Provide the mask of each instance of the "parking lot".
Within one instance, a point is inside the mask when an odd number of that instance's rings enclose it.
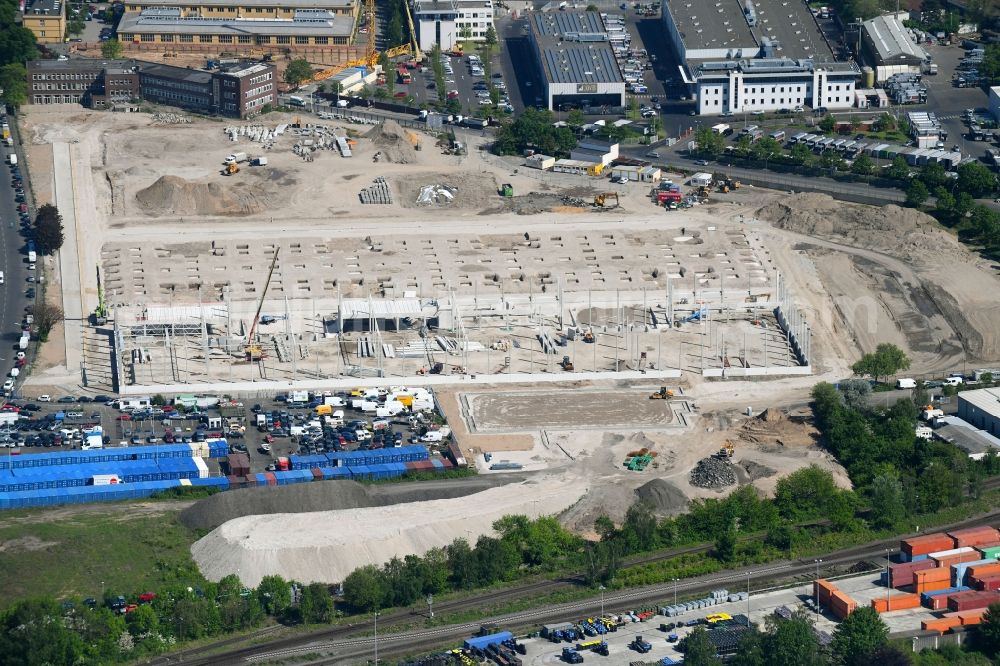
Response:
[[[141,399],[130,404],[120,403],[109,396],[66,396],[51,402],[43,395],[33,401],[9,401],[0,415],[0,444],[9,456],[82,448],[85,433],[100,425],[105,447],[138,446],[165,443],[190,443],[225,437],[232,452],[247,452],[253,472],[274,471],[281,457],[347,450],[386,448],[418,443],[428,445],[447,444],[449,430],[434,411],[418,410],[388,418],[379,418],[351,407],[353,397],[348,393],[328,396],[310,396],[307,402],[292,401],[285,395],[250,403],[219,403],[216,398],[199,397],[202,406],[148,405]],[[344,406],[316,409],[326,399]],[[212,475],[224,474],[227,470],[211,469]]]

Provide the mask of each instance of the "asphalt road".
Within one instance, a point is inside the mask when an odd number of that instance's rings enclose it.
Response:
[[[24,154],[20,149],[14,119],[9,118],[15,142],[15,148],[3,147],[0,151],[3,157],[2,174],[0,181],[0,270],[4,275],[4,284],[0,286],[0,370],[5,376],[13,366],[21,331],[20,326],[29,300],[25,297],[28,276],[25,240],[21,235],[19,217],[16,206],[10,167],[8,163],[10,154],[16,150],[29,202],[29,212],[33,213],[27,169],[24,164]]]

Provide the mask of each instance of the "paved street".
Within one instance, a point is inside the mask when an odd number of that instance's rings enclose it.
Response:
[[[19,215],[16,207],[9,163],[9,155],[17,151],[20,165],[24,163],[24,154],[19,149],[14,133],[15,147],[0,150],[3,156],[2,177],[0,184],[0,268],[5,278],[0,290],[0,371],[6,375],[13,366],[21,331],[20,327],[28,300],[25,295],[28,274],[25,241],[20,232]],[[27,171],[22,166],[21,173],[27,176]],[[12,131],[17,132],[11,117]]]

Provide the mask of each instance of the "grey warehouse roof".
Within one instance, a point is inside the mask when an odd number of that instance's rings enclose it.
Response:
[[[687,50],[694,50],[760,47],[767,42],[774,46],[773,57],[800,58],[817,58],[821,60],[833,60],[833,54],[820,32],[815,20],[804,3],[784,0],[665,0],[664,7],[668,9]]]
[[[949,416],[944,418],[946,425],[940,427],[935,430],[935,434],[942,439],[949,442],[965,451],[970,455],[985,453],[991,448],[1000,451],[1000,439],[974,427],[965,421],[955,416]]]
[[[493,5],[492,0],[415,0],[413,4],[415,13],[435,13],[449,11],[456,11],[459,9],[492,9]]]
[[[158,8],[136,13],[126,13],[122,18],[118,29],[118,33],[167,32],[178,34],[248,34],[338,36],[347,36],[351,34],[354,22],[350,16],[333,14],[325,10],[296,10],[293,19],[257,18],[250,19],[226,18],[181,17],[179,9],[173,11],[168,8]]]
[[[960,392],[958,398],[960,401],[964,400],[973,406],[993,416],[1000,418],[1000,388],[986,388]]]
[[[579,12],[560,11],[551,13],[530,13],[529,24],[534,39],[538,46],[547,81],[554,83],[618,83],[624,81],[619,68],[599,14],[595,12]]]
[[[812,72],[818,69],[823,69],[834,75],[839,74],[856,76],[859,71],[854,62],[818,62],[807,59],[795,60],[784,58],[777,59],[764,59],[702,62],[696,70],[699,77],[710,76],[714,74],[725,74],[732,70],[739,70],[747,74],[762,75],[786,75],[790,73]]]
[[[864,27],[877,53],[878,58],[883,61],[900,57],[907,57],[922,61],[927,54],[909,38],[900,22],[891,16],[879,16],[864,23]]]
[[[139,65],[142,73],[147,75],[200,84],[209,84],[212,79],[212,73],[200,70],[190,69],[155,63],[143,63]]]

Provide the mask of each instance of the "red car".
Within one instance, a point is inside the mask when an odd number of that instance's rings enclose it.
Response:
[[[136,604],[129,604],[125,607],[124,612],[126,614],[134,611],[138,609],[138,605]]]
[[[18,211],[26,213],[28,210],[27,204],[22,202],[18,206]]]
[[[151,602],[156,598],[156,594],[151,592],[147,592],[139,595],[138,600],[141,603],[147,603]]]
[[[131,421],[132,419],[130,415],[126,413],[124,414],[120,414],[117,418],[117,420],[122,421]]]
[[[394,97],[397,98],[404,98],[408,95],[407,94],[406,92],[401,91],[399,92],[394,93]]]

